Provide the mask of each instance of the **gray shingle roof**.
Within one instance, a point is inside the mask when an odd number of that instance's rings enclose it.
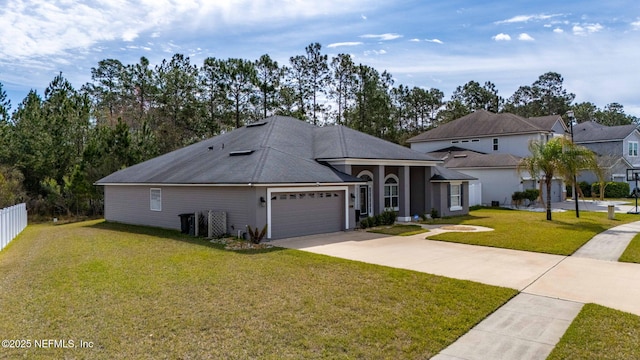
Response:
[[[543,132],[551,132],[554,125],[561,118],[557,115],[529,118],[525,118],[514,114],[504,113],[498,114],[483,110],[477,110],[472,113],[442,125],[409,139],[408,143],[435,140],[442,140],[477,137],[501,135],[520,134]]]
[[[521,160],[523,158],[510,154],[498,153],[486,154],[468,150],[453,150],[447,151],[445,148],[444,151],[432,152],[428,154],[439,158],[444,161],[444,166],[450,169],[471,168],[515,168]]]
[[[574,133],[574,141],[578,143],[612,141],[621,141],[632,133],[637,130],[636,125],[606,126],[592,121],[585,122],[575,125],[573,129]]]
[[[434,175],[431,177],[430,181],[447,181],[462,180],[466,181],[471,180],[477,180],[477,178],[461,173],[457,171],[446,168],[442,166],[434,166],[433,171]]]
[[[410,149],[343,126],[329,126],[315,129],[315,155],[317,159],[342,159],[347,158],[370,159],[407,160],[430,161],[437,161],[434,158]]]
[[[320,128],[294,118],[275,116],[263,120],[264,125],[246,126],[160,156],[111,174],[95,183],[99,185],[115,183],[218,184],[303,183],[336,183],[361,181],[360,179],[338,171],[322,161],[322,159],[344,159],[349,158],[417,160],[430,164],[436,160],[428,156],[398,145],[340,126],[332,126]]]

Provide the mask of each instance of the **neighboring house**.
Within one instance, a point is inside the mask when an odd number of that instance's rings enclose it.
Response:
[[[635,125],[610,126],[605,126],[592,121],[576,124],[573,129],[574,135],[574,142],[590,149],[597,155],[600,166],[604,168],[607,181],[626,182],[626,170],[630,168],[640,168],[640,159],[638,149],[640,141],[640,133]],[[598,181],[596,176],[591,172],[583,172],[578,181],[585,181],[591,183]],[[629,183],[632,190],[635,186],[635,182],[631,181]]]
[[[531,141],[547,141],[552,138],[566,135],[567,128],[560,116],[556,115],[541,117],[525,118],[517,115],[505,113],[496,114],[485,110],[478,110],[468,115],[437,127],[408,140],[413,150],[426,153],[444,161],[446,167],[479,179],[471,182],[471,188],[481,190],[481,197],[472,194],[471,198],[480,198],[483,205],[510,204],[513,192],[531,188],[539,188],[539,183],[532,179],[528,173],[518,173],[517,164],[521,159],[530,155],[528,146]],[[556,178],[552,184],[552,201],[563,201],[566,197],[563,181]],[[543,188],[543,198],[546,199],[546,195]]]
[[[268,226],[268,238],[280,238],[353,229],[360,218],[392,210],[397,212],[399,220],[410,220],[413,214],[421,215],[435,209],[444,216],[468,213],[468,183],[473,177],[440,167],[440,160],[343,126],[317,127],[294,118],[275,116],[169,153],[111,174],[95,183],[105,187],[105,220],[180,229],[179,214],[208,210],[224,211],[227,215],[227,233],[243,232],[247,226],[258,227]]]

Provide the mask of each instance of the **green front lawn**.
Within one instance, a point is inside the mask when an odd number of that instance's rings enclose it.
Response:
[[[432,220],[428,223],[477,225],[493,228],[493,232],[461,233],[446,233],[429,237],[430,240],[438,240],[529,251],[563,255],[570,255],[597,234],[615,226],[634,221],[639,221],[637,215],[623,214],[615,214],[615,220],[608,220],[607,213],[582,211],[577,219],[574,212],[553,212],[551,221],[546,221],[546,213],[500,209],[490,209],[486,208],[472,211],[466,216]]]
[[[429,358],[443,349],[517,293],[513,290],[340,259],[293,250],[275,248],[250,252],[228,251],[202,240],[188,238],[172,231],[92,221],[58,226],[47,224],[31,225],[0,254],[0,333],[3,339],[31,340],[31,347],[23,349],[0,349],[0,358],[48,359],[53,358],[129,359],[185,358],[270,359],[332,358]],[[75,348],[35,347],[35,341],[44,339],[74,341]],[[92,344],[92,348],[78,348],[81,340]]]
[[[640,317],[635,315],[593,304],[586,304],[566,332],[547,359],[640,359]]]
[[[428,232],[428,230],[423,228],[419,225],[403,224],[396,224],[392,226],[387,226],[379,227],[367,230],[367,231],[375,233],[398,236],[408,236]]]
[[[640,263],[640,234],[636,234],[636,235],[626,249],[619,259],[619,261],[625,262]]]

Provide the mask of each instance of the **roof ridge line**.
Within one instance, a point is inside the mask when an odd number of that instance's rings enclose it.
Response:
[[[344,128],[342,125],[338,125],[339,129],[340,143],[341,149],[342,147],[342,153],[346,156],[344,157],[349,158],[348,150],[346,142],[346,140],[344,132]]]
[[[272,148],[265,146],[261,146],[261,149],[265,150],[260,153],[260,158],[258,161],[258,165],[255,169],[251,178],[251,182],[253,182],[257,179],[259,178],[259,174],[263,171],[265,163],[265,161],[268,151]]]

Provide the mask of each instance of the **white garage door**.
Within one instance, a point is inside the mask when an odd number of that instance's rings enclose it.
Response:
[[[345,218],[344,220],[345,206],[344,191],[302,191],[294,192],[271,193],[271,238],[275,239],[322,233],[334,232],[344,230]]]

